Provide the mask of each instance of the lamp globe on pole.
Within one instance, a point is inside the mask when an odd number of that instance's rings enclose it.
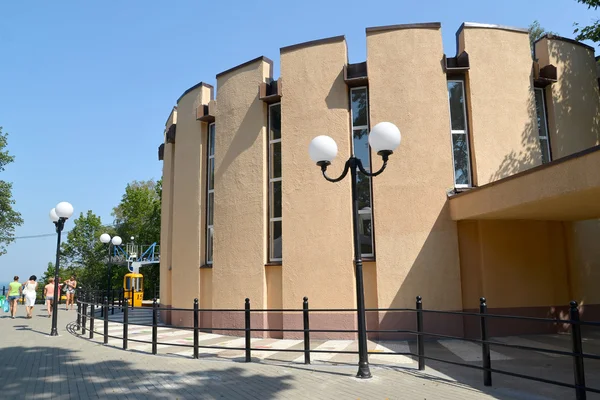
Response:
[[[52,307],[52,323],[50,336],[58,336],[57,323],[58,306],[59,296],[59,281],[60,259],[60,254],[61,234],[66,220],[72,216],[74,211],[73,206],[67,202],[61,202],[51,209],[49,215],[50,219],[55,225],[57,236],[57,240],[54,283],[54,289]]]
[[[327,166],[334,160],[338,152],[338,148],[335,140],[330,137],[325,135],[315,137],[310,143],[309,148],[309,155],[312,160],[320,166],[323,165]]]
[[[104,233],[100,236],[100,241],[104,244],[108,244],[111,240],[110,234]]]
[[[55,210],[56,215],[60,218],[67,219],[71,217],[74,211],[73,207],[70,203],[66,202],[60,202],[60,203],[56,205]]]
[[[372,377],[370,370],[368,359],[366,315],[364,292],[363,270],[360,238],[361,232],[361,226],[364,222],[359,213],[358,173],[371,178],[377,176],[385,170],[389,157],[399,145],[401,140],[400,130],[391,122],[380,122],[373,127],[368,137],[370,147],[382,158],[383,164],[377,172],[371,172],[363,166],[362,161],[353,154],[346,162],[343,173],[338,178],[330,178],[327,174],[327,168],[336,156],[338,151],[337,143],[331,137],[323,135],[315,137],[309,144],[309,156],[321,169],[324,178],[331,183],[341,182],[350,172],[351,180],[354,256],[356,288],[358,340],[358,347],[359,359],[357,377],[365,379]]]
[[[59,220],[59,218],[56,212],[56,209],[54,208],[53,207],[50,211],[49,215],[51,220],[53,223],[57,223]]]
[[[383,155],[385,154],[390,155],[400,145],[401,139],[401,133],[397,126],[389,122],[380,122],[373,127],[368,137],[369,144],[374,151],[379,155]]]

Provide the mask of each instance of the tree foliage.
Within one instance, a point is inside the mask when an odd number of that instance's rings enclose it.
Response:
[[[74,221],[74,227],[68,233],[66,241],[62,243],[61,250],[61,263],[60,267],[61,271],[65,271],[66,275],[75,274],[80,285],[88,287],[103,288],[106,286],[107,262],[107,247],[100,242],[99,237],[103,233],[115,234],[113,230],[102,225],[100,217],[96,215],[89,209],[86,214],[81,213],[79,217]]]
[[[39,282],[44,285],[49,283],[49,279],[55,277],[55,268],[54,263],[48,261],[47,269],[40,278]],[[59,282],[63,282],[73,275],[77,275],[76,271],[70,268],[65,268],[61,265],[59,273]]]
[[[134,181],[127,185],[119,205],[113,209],[117,234],[122,237],[127,242],[132,235],[135,239],[135,244],[146,246],[160,242],[161,211],[162,181],[147,180],[149,181]],[[154,297],[154,288],[159,286],[160,270],[158,264],[150,264],[145,266],[141,272],[144,277],[144,297],[148,299]]]
[[[12,183],[0,179],[0,255],[5,254],[7,250],[7,246],[14,241],[14,228],[23,224],[23,220],[20,213],[13,209],[15,202],[12,196]],[[0,127],[0,172],[5,170],[6,166],[14,161],[14,156],[10,155],[6,148],[8,144],[8,134],[2,132],[2,127]]]
[[[99,238],[102,233],[107,233],[112,236],[119,235],[123,240],[125,246],[131,236],[135,236],[135,244],[149,245],[160,240],[160,218],[162,187],[162,181],[135,181],[127,185],[125,192],[118,206],[113,208],[114,226],[104,226],[100,218],[89,209],[86,214],[81,213],[78,218],[74,220],[74,226],[69,232],[61,247],[61,257],[60,274],[61,280],[75,274],[80,285],[88,288],[103,289],[107,286],[108,262],[108,246],[100,242]],[[154,289],[159,283],[159,269],[158,264],[147,266],[141,271],[144,276],[144,289],[146,298],[151,298],[154,294]],[[115,289],[120,287],[123,277],[128,272],[125,263],[117,264],[114,258],[111,268],[110,286]],[[54,264],[50,262],[42,280],[46,281],[50,276],[54,276]]]
[[[578,23],[573,24],[577,27],[573,30],[577,34],[576,39],[580,41],[585,40],[590,40],[596,43],[600,42],[600,19],[596,18],[591,24],[586,26],[582,26]],[[588,9],[592,9],[597,10],[600,5],[600,0],[576,0],[581,4],[587,5]]]
[[[134,181],[127,185],[123,196],[119,205],[114,208],[112,214],[115,219],[116,230],[119,235],[125,240],[134,235],[136,243],[149,245],[160,240],[160,220],[162,185],[162,181],[147,180],[149,181]]]

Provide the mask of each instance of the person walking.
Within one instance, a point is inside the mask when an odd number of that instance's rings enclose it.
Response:
[[[69,280],[65,281],[66,293],[66,308],[64,309],[68,310],[69,308],[69,304],[71,307],[71,311],[73,308],[73,304],[75,292],[75,290],[77,286],[77,282],[74,275],[72,275]]]
[[[9,291],[7,299],[9,303],[11,316],[14,320],[17,310],[18,300],[21,296],[22,285],[18,282],[20,277],[14,275],[14,281],[9,284]]]
[[[44,295],[48,317],[52,317],[52,309],[54,298],[55,283],[53,277],[52,277],[47,281],[49,282],[44,288]]]
[[[38,283],[36,282],[37,278],[34,274],[29,279],[23,286],[23,293],[25,296],[25,301],[27,316],[27,318],[32,318],[32,314],[35,303],[37,292],[36,293]]]

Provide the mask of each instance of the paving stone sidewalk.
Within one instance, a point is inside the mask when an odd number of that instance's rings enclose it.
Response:
[[[247,363],[218,359],[203,359],[197,360],[181,357],[158,356],[120,349],[77,337],[67,324],[77,319],[74,311],[59,311],[59,337],[48,337],[52,320],[44,317],[41,307],[37,306],[32,319],[25,319],[22,306],[17,319],[9,319],[4,313],[0,318],[0,386],[3,398],[28,399],[259,399],[452,399],[460,400],[481,399],[562,399],[575,398],[570,391],[546,390],[536,383],[496,377],[494,387],[486,388],[481,385],[481,373],[468,371],[461,377],[432,363],[425,373],[416,371],[412,366],[400,367],[372,367],[374,378],[369,380],[354,379],[355,366],[342,364],[305,366],[301,364],[252,362]]]

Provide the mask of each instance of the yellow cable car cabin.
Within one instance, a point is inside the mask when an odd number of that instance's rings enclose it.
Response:
[[[126,299],[128,299],[130,305],[134,307],[142,307],[143,295],[143,275],[138,273],[129,273],[124,276],[124,295]],[[132,303],[132,295],[133,297],[133,305]]]

